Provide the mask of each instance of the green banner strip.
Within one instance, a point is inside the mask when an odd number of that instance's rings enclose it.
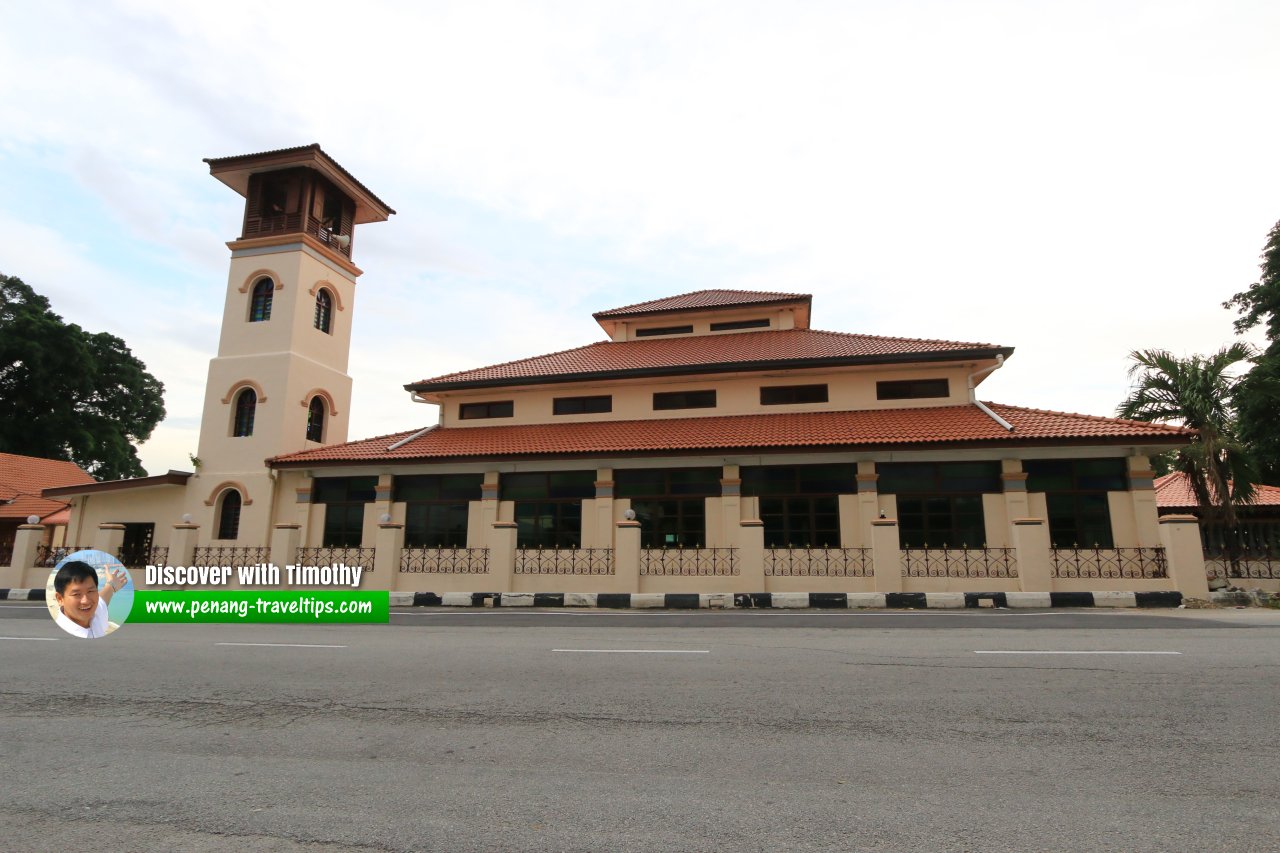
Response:
[[[384,591],[278,590],[262,591],[137,590],[128,621],[132,623],[389,623],[389,593]]]

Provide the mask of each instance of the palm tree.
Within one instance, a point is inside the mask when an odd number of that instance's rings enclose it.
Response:
[[[1257,468],[1236,431],[1236,391],[1242,377],[1228,373],[1232,367],[1257,357],[1254,347],[1239,341],[1207,357],[1198,355],[1180,359],[1164,349],[1132,351],[1129,375],[1135,380],[1129,396],[1117,409],[1119,417],[1147,422],[1174,422],[1198,431],[1191,443],[1177,451],[1174,467],[1186,475],[1206,524],[1220,524],[1229,532],[1238,527],[1237,506],[1252,501]],[[1236,547],[1228,545],[1234,563]],[[1228,536],[1227,543],[1233,543],[1236,537]]]

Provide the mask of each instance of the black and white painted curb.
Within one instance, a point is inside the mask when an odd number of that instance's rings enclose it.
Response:
[[[46,591],[44,588],[32,589],[22,589],[0,588],[0,600],[35,601],[46,601]]]
[[[819,593],[467,593],[390,592],[390,605],[394,607],[528,607],[630,609],[954,609],[989,607],[1005,608],[1178,607],[1183,603],[1182,593],[1175,591],[1105,592],[993,592]],[[0,600],[46,601],[45,589],[0,589]]]
[[[390,592],[390,604],[394,607],[420,606],[471,607],[576,607],[610,609],[954,609],[986,607],[1008,608],[1109,607],[1179,607],[1183,602],[1182,593],[1175,591],[1128,592],[1107,591],[1103,592],[1059,592],[1037,593],[1022,592],[864,593],[721,593],[717,594],[647,593],[429,593]]]

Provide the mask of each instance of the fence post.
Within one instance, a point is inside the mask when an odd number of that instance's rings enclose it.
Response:
[[[634,592],[640,592],[640,563],[641,525],[639,521],[624,521],[615,522],[616,530],[614,541],[614,561],[616,576],[620,584],[625,584],[626,588]]]
[[[278,523],[274,527],[270,548],[270,562],[278,567],[283,574],[286,570],[286,566],[296,564],[297,550],[300,544],[301,530],[301,525],[297,523]]]
[[[168,565],[187,567],[192,564],[199,528],[198,524],[182,522],[173,525],[173,532],[171,536],[168,555]]]
[[[116,523],[103,523],[99,524],[93,548],[119,558],[125,531],[125,525]]]
[[[1043,519],[1035,518],[1017,518],[1012,521],[1014,544],[1018,565],[1019,587],[1022,592],[1050,592],[1053,588],[1053,578],[1050,557],[1050,546],[1048,529]]]
[[[362,579],[368,575],[362,576],[361,588],[381,590],[394,590],[398,579],[404,540],[404,524],[388,521],[379,523],[375,544],[375,552],[374,565],[365,569],[372,569],[373,573],[370,584],[366,586]]]
[[[489,576],[493,588],[485,592],[513,592],[515,557],[517,534],[517,526],[515,522],[496,521],[491,524],[493,529],[490,542]]]
[[[764,572],[764,522],[758,519],[741,520],[738,541],[738,558],[740,562],[739,575],[743,590],[747,592],[769,592]]]
[[[884,593],[903,592],[903,577],[902,554],[899,541],[898,523],[896,519],[884,518],[877,518],[871,520],[873,557],[874,591]]]
[[[1168,515],[1159,519],[1160,538],[1165,551],[1169,578],[1173,585],[1186,598],[1209,600],[1210,596],[1197,517],[1189,515]]]
[[[22,524],[17,527],[10,564],[8,568],[0,571],[0,585],[9,588],[23,588],[25,570],[35,567],[37,551],[44,538],[45,526],[38,524]]]

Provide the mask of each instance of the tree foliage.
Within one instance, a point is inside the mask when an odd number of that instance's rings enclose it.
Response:
[[[16,277],[0,275],[0,411],[0,452],[72,460],[100,480],[146,475],[133,444],[145,441],[165,415],[162,384],[152,376],[121,339],[106,333],[90,333],[52,312],[49,301]]]
[[[1280,484],[1280,221],[1270,230],[1261,258],[1259,280],[1224,303],[1224,307],[1236,308],[1240,315],[1233,325],[1237,333],[1241,334],[1263,323],[1270,346],[1255,359],[1255,367],[1243,380],[1238,392],[1239,437],[1252,449],[1262,482]]]
[[[1229,373],[1231,368],[1254,357],[1256,351],[1249,345],[1238,341],[1207,357],[1198,355],[1182,359],[1162,349],[1131,352],[1130,376],[1135,380],[1129,396],[1117,409],[1120,417],[1150,422],[1176,422],[1198,431],[1191,443],[1177,451],[1174,467],[1185,474],[1207,520],[1220,520],[1230,528],[1237,525],[1236,506],[1252,500],[1257,473],[1248,449],[1237,433],[1234,408],[1241,379]]]

